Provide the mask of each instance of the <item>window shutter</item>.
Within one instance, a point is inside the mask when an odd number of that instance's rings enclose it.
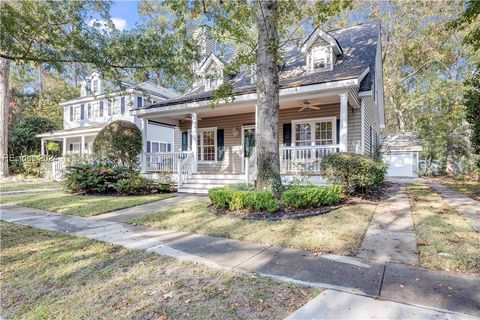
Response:
[[[71,152],[72,150],[73,152],[73,144],[70,144],[69,148]]]
[[[188,132],[182,132],[182,151],[187,151],[188,149]]]
[[[291,132],[292,130],[292,124],[290,123],[284,123],[283,126],[283,142],[285,146],[291,146],[292,140]]]
[[[125,97],[121,97],[121,114],[125,114]]]
[[[149,141],[147,141],[147,153],[150,153],[151,151],[151,142]]]
[[[70,107],[70,121],[73,121],[74,117],[74,111],[73,107]]]
[[[336,143],[339,144],[340,142],[340,119],[337,119],[336,122]]]
[[[83,120],[85,119],[85,107],[82,103],[80,111],[80,119]]]
[[[218,129],[217,132],[217,161],[222,161],[224,157],[224,129]]]

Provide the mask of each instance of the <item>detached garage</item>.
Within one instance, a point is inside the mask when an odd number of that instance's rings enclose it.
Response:
[[[389,166],[387,175],[391,177],[418,177],[418,167],[420,152],[422,151],[422,147],[415,133],[398,133],[396,134],[391,134],[386,136],[383,141],[381,150],[383,159]]]

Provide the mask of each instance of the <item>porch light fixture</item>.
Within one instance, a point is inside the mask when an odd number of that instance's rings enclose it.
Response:
[[[232,129],[232,133],[233,137],[237,137],[239,135],[240,131],[237,127],[238,126],[234,126]]]

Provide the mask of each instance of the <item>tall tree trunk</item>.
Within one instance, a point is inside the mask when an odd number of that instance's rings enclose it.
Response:
[[[455,154],[454,146],[455,148],[453,139],[454,131],[452,127],[452,121],[450,118],[454,111],[454,103],[455,102],[451,101],[450,102],[447,109],[447,116],[449,119],[448,124],[448,128],[446,138],[445,161],[446,159],[446,174],[450,176],[455,174],[454,159],[454,152]]]
[[[269,1],[258,1],[255,6],[254,12],[258,33],[257,61],[256,62],[257,101],[256,112],[256,140],[257,162],[257,190],[262,191],[271,191],[279,198],[282,188],[280,172],[279,145],[278,135],[279,121],[279,88],[278,65],[277,66],[279,39],[278,35],[277,0]]]
[[[41,64],[38,64],[37,67],[37,72],[38,90],[38,111],[41,112],[42,110],[43,91],[43,69]]]
[[[0,176],[8,176],[8,135],[9,113],[10,96],[9,85],[10,61],[6,59],[0,58],[0,155],[1,159]]]

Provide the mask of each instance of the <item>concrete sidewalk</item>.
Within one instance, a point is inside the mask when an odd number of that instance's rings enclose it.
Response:
[[[452,273],[428,271],[402,264],[386,263],[364,259],[331,255],[318,255],[306,251],[247,243],[235,240],[130,225],[106,219],[96,219],[62,215],[34,209],[11,206],[1,206],[1,219],[23,225],[28,225],[40,229],[63,232],[120,245],[132,249],[138,249],[227,270],[234,269],[244,272],[254,272],[279,280],[322,288],[328,288],[347,293],[381,298],[412,305],[418,305],[431,309],[444,309],[480,317],[480,293],[478,289],[480,277]]]
[[[428,181],[431,187],[437,192],[447,201],[449,205],[465,218],[471,225],[475,231],[480,232],[480,202],[463,195],[442,185],[438,184]]]
[[[130,219],[135,218],[142,217],[146,215],[154,213],[160,210],[165,210],[176,206],[180,204],[202,199],[206,199],[208,197],[205,195],[193,194],[184,194],[178,193],[173,197],[169,198],[136,206],[115,211],[95,216],[90,217],[90,219],[95,220],[107,220],[119,222],[125,222]]]
[[[373,219],[370,223],[359,251],[358,257],[375,260],[382,262],[396,262],[413,265],[417,265],[418,263],[416,240],[414,229],[414,224],[410,208],[408,196],[404,184],[393,184],[388,191],[389,198],[381,202],[377,205]]]

